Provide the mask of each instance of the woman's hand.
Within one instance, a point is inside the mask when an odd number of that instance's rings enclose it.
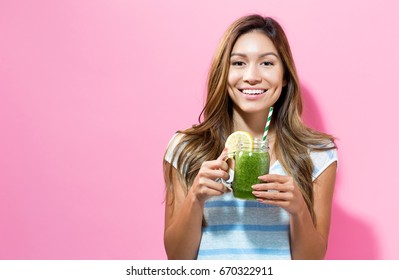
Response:
[[[259,202],[272,205],[280,206],[292,215],[298,214],[307,209],[305,201],[299,188],[296,184],[292,177],[288,176],[273,174],[269,174],[258,177],[265,183],[253,185],[253,193]]]
[[[230,191],[227,187],[220,182],[214,181],[219,178],[226,180],[228,180],[229,176],[227,172],[229,167],[225,160],[227,153],[226,147],[216,160],[208,161],[204,161],[195,179],[193,184],[189,190],[189,193],[193,194],[199,201],[203,203],[208,198],[212,196],[216,196],[224,194],[226,192]]]

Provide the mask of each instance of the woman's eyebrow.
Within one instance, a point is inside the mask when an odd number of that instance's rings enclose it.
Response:
[[[267,56],[272,55],[278,58],[280,57],[275,53],[273,52],[265,52],[267,53],[260,54],[259,57],[260,58],[266,57]],[[230,57],[237,56],[243,57],[247,57],[247,55],[243,53],[231,53]]]
[[[279,58],[278,54],[277,54],[273,52],[268,52],[263,54],[262,54],[258,57],[262,57],[260,58],[265,57],[271,55],[275,56],[275,57]]]

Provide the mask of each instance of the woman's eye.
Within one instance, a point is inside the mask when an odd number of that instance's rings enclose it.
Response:
[[[233,61],[232,64],[234,66],[243,66],[245,63],[241,61]]]
[[[269,61],[264,61],[266,62],[262,62],[262,65],[269,66],[273,66],[274,65],[273,62]]]

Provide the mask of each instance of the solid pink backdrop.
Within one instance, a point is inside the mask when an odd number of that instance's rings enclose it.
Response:
[[[399,226],[397,222],[399,189],[395,177],[399,150],[394,143],[398,97],[396,93],[399,42],[396,37],[399,20],[396,12],[399,8],[395,1],[264,1],[201,1],[195,4],[190,1],[107,1],[101,0],[79,1],[14,1],[0,1],[0,259],[164,259],[163,236],[164,187],[162,173],[162,159],[167,143],[175,131],[195,124],[203,104],[206,77],[213,52],[226,27],[239,16],[255,12],[275,17],[286,30],[301,79],[305,103],[304,119],[309,125],[338,137],[339,163],[328,254],[327,259],[399,259]]]

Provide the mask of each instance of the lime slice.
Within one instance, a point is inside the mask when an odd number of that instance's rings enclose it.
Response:
[[[243,144],[247,146],[252,148],[253,146],[253,139],[252,135],[247,132],[243,131],[237,131],[228,136],[228,137],[224,146],[228,148],[228,154],[236,152],[240,144]]]

